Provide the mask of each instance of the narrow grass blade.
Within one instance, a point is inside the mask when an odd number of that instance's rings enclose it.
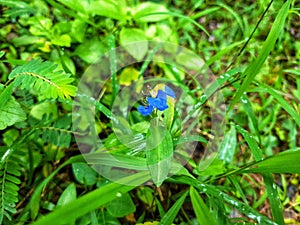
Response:
[[[243,33],[245,32],[244,26],[242,20],[242,19],[236,11],[227,5],[222,3],[217,3],[217,5],[223,8],[229,12],[236,20],[240,28]]]
[[[206,191],[206,193],[214,197],[219,198],[224,202],[234,207],[247,216],[252,219],[255,220],[261,224],[272,224],[274,225],[278,223],[276,223],[272,221],[268,218],[262,215],[255,210],[250,206],[247,204],[241,202],[233,197],[230,196],[220,190],[214,186],[210,185],[197,184],[199,185],[197,185],[200,189],[200,191]]]
[[[43,182],[38,185],[33,194],[29,202],[24,210],[26,210],[24,211],[30,210],[32,220],[33,219],[35,219],[38,213],[40,200],[41,194],[42,191],[45,187],[53,178],[61,169],[67,165],[77,162],[84,162],[82,155],[78,155],[71,158],[65,162],[61,165],[54,171],[45,179],[44,178]]]
[[[290,114],[290,115],[295,121],[300,128],[300,116],[294,108],[284,99],[280,93],[276,90],[271,87],[268,86],[261,83],[257,84],[264,89],[267,92],[275,98],[281,106],[282,108],[286,110],[286,112]]]
[[[207,207],[202,199],[196,190],[191,185],[190,190],[190,195],[194,211],[196,215],[198,223],[201,225],[208,225],[206,224],[214,225],[218,225],[218,223],[216,220],[216,219],[210,211],[208,207]]]
[[[233,107],[238,101],[242,95],[247,89],[255,77],[258,73],[274,46],[276,41],[284,27],[286,18],[288,14],[288,12],[291,2],[291,0],[289,0],[284,3],[279,12],[276,18],[267,38],[265,42],[264,43],[259,55],[258,56],[246,69],[243,74],[245,77],[245,79],[235,95],[229,107],[229,112]]]
[[[258,161],[263,159],[263,154],[256,141],[253,136],[249,134],[247,130],[243,129],[241,126],[237,125],[236,124],[236,128],[239,133],[244,137],[247,143],[248,144],[251,151],[255,160]]]
[[[243,93],[241,97],[241,98],[243,105],[244,108],[247,113],[252,124],[254,129],[254,131],[259,140],[260,143],[261,141],[259,129],[257,118],[255,115],[253,108],[250,101],[249,100],[246,94],[247,93]]]
[[[130,183],[132,182],[137,183],[137,182],[141,184],[147,181],[150,177],[148,172],[141,172],[143,173],[138,173],[120,180],[120,183],[111,183],[93,191],[75,200],[68,204],[61,207],[36,221],[31,225],[40,225],[53,224],[53,221],[55,221],[55,224],[67,224],[71,222],[75,219],[104,205],[114,199],[119,195],[127,192],[135,188],[135,186],[126,186],[121,183],[125,183],[123,182]]]
[[[131,170],[148,170],[146,159],[144,158],[133,156],[115,153],[91,153],[83,155],[86,161],[93,165],[102,165],[121,168],[125,168]]]
[[[281,202],[277,192],[276,187],[277,187],[272,176],[271,176],[270,172],[268,172],[262,174],[267,191],[273,217],[274,217],[275,222],[276,222],[280,225],[284,225],[284,220],[281,206]],[[256,161],[263,159],[263,154],[257,143],[253,137],[245,130],[239,126],[236,126],[238,131],[242,134],[250,148]]]
[[[279,225],[268,218],[264,216],[247,204],[246,204],[223,192],[218,188],[216,186],[212,185],[205,184],[195,179],[189,177],[179,176],[181,177],[177,176],[172,178],[174,183],[175,182],[180,183],[187,184],[192,186],[199,191],[202,192],[223,202],[234,207],[247,216],[252,219],[259,222],[260,224],[269,225]]]
[[[239,173],[267,173],[265,172],[274,173],[292,173],[296,174],[300,173],[300,165],[299,161],[300,157],[300,149],[296,149],[298,150],[291,150],[280,153],[267,158],[261,161],[254,163],[250,165],[246,168],[239,170]]]
[[[188,192],[187,192],[181,196],[168,211],[161,220],[159,224],[162,225],[170,225],[172,224],[180,209],[185,200],[186,196],[187,196]]]
[[[210,36],[209,32],[202,26],[193,19],[192,18],[178,13],[172,12],[159,12],[155,13],[151,13],[144,15],[141,16],[144,17],[154,15],[172,15],[170,16],[181,18],[188,21],[189,22],[193,24],[198,28],[204,32],[207,36]],[[139,18],[141,18],[140,16]]]
[[[115,47],[116,49],[115,43],[115,39],[114,35],[110,35],[108,38],[108,46],[110,51],[109,52],[110,70],[111,75],[112,91],[113,96],[112,100],[112,104],[119,91],[120,87],[117,81],[117,64],[116,66],[117,59],[116,52]]]

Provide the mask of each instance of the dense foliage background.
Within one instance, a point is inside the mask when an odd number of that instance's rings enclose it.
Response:
[[[0,224],[94,224],[299,224],[300,216],[299,174],[300,170],[300,69],[300,4],[297,0],[279,1],[210,1],[194,0],[190,1],[88,0],[0,0],[0,173]],[[152,92],[146,89],[147,79],[157,80],[156,84],[166,83],[175,90],[177,99],[167,97],[168,110],[161,112],[155,109],[150,116],[143,116],[136,110],[139,104],[149,104],[149,96],[159,100],[152,84]],[[112,181],[98,173],[87,164],[86,160],[110,174],[121,165],[111,160],[108,155],[115,157],[121,162],[131,166],[120,181]],[[156,47],[145,41],[164,43],[165,51],[172,56],[176,65],[161,63],[153,60]],[[77,107],[87,101],[95,110],[95,114],[83,114]],[[121,104],[133,94],[140,96],[127,114],[127,107]],[[84,99],[79,87],[102,92]],[[90,76],[88,72],[94,69],[106,75],[107,81]],[[206,73],[196,78],[199,63],[204,61]],[[185,160],[187,164],[179,170],[176,162],[171,165],[173,158]],[[90,144],[89,133],[102,140],[102,144]],[[120,69],[119,63],[128,59],[137,62]],[[128,121],[114,115],[115,110],[126,113]],[[91,152],[82,152],[78,140],[85,146],[91,146]],[[196,148],[190,152],[182,151],[190,142]],[[152,152],[145,150],[153,142],[159,143]],[[218,94],[223,98],[220,105],[214,105]],[[130,133],[130,138],[120,138],[118,134]],[[212,124],[217,122],[224,130],[218,130]],[[121,131],[113,129],[116,121],[119,125]],[[119,59],[119,48],[125,51]],[[132,44],[139,43],[138,52]],[[163,120],[167,126],[157,126]],[[121,91],[130,86],[131,92]],[[156,88],[166,91],[164,85]],[[208,151],[212,144],[215,151]],[[181,46],[180,51],[173,46]],[[190,73],[179,68],[187,68]],[[116,104],[119,95],[121,100]]]

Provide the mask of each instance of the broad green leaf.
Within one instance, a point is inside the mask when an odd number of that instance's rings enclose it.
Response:
[[[259,53],[258,57],[247,67],[243,74],[243,76],[247,76],[246,77],[241,86],[237,91],[231,103],[229,108],[232,109],[235,103],[239,100],[242,95],[247,89],[253,80],[260,70],[263,64],[267,58],[274,46],[276,41],[278,38],[283,29],[288,12],[291,2],[291,0],[287,0],[283,5],[278,13],[266,40],[263,44],[262,48]]]
[[[81,13],[85,13],[85,9],[84,9],[86,6],[87,5],[83,3],[85,3],[88,1],[74,0],[59,0],[57,1],[72,9],[77,12]]]
[[[57,204],[57,208],[67,204],[75,200],[77,195],[76,192],[76,187],[74,183],[72,183],[67,186],[67,187],[63,192],[58,200]]]
[[[125,67],[127,68],[123,69],[120,75],[120,85],[124,85],[127,86],[132,85],[130,84],[134,81],[137,81],[138,79],[139,72],[134,68],[132,67]]]
[[[14,97],[11,96],[7,102],[6,102],[4,107],[0,108],[0,130],[4,130],[7,127],[13,125],[18,122],[22,122],[22,121],[26,120],[26,115],[25,113],[18,102],[16,101]],[[2,91],[1,95],[3,93]]]
[[[87,185],[92,185],[96,183],[97,181],[97,175],[96,171],[95,171],[85,163],[73,163],[72,165],[72,169],[76,180],[81,183]]]
[[[5,54],[5,52],[4,51],[0,51],[0,58],[2,58]]]
[[[185,67],[189,69],[190,69],[194,70],[199,71],[205,67],[206,66],[205,63],[202,58],[194,53],[190,52],[181,52],[176,55],[176,62]]]
[[[224,162],[217,157],[217,154],[213,154],[210,156],[205,158],[200,161],[198,167],[198,171],[199,175],[205,176],[216,175],[224,173],[226,170],[224,164]]]
[[[129,54],[137,60],[139,61],[143,59],[146,54],[148,50],[148,44],[146,41],[147,39],[145,34],[143,30],[135,28],[123,28],[120,33],[120,40],[121,46],[123,46]]]
[[[171,225],[176,217],[180,209],[183,204],[188,193],[189,192],[185,192],[173,205],[166,213],[161,220],[159,224],[162,225]]]
[[[47,215],[32,223],[32,225],[39,225],[52,224],[54,220],[56,224],[68,224],[75,219],[80,217],[91,211],[103,206],[117,197],[118,195],[126,193],[135,188],[135,186],[126,186],[122,183],[137,183],[142,184],[147,181],[150,177],[148,172],[141,172],[122,179],[119,182],[111,183],[88,193],[66,205],[63,206],[55,210]]]
[[[5,106],[6,108],[6,104],[8,100],[10,100],[11,97],[13,92],[13,88],[14,86],[12,82],[10,85],[9,83],[9,85],[5,87],[1,84],[0,85],[0,92],[1,90],[0,97],[0,110],[4,108]]]
[[[115,217],[123,217],[131,213],[135,212],[136,208],[129,194],[127,193],[123,193],[125,194],[118,194],[117,197],[110,202],[105,205],[106,207],[106,208],[111,215]]]
[[[147,121],[143,121],[132,125],[131,128],[131,129],[140,133],[147,133],[147,132],[150,127],[150,123]]]
[[[51,38],[51,43],[55,45],[69,47],[71,46],[71,37],[67,34],[61,34],[63,35],[55,36],[52,40]]]
[[[107,51],[107,47],[105,47],[105,45],[96,38],[92,38],[92,39],[84,41],[83,43],[76,48],[74,54],[78,56],[83,60],[88,63],[93,63],[98,60],[99,60],[102,55]]]
[[[134,156],[122,154],[114,153],[91,153],[89,154],[85,154],[83,155],[87,162],[88,162],[93,165],[102,165],[127,169],[132,170],[147,170],[147,166],[145,158]]]
[[[169,17],[168,13],[167,15],[166,13],[169,12],[167,8],[164,5],[151,2],[146,2],[139,4],[132,10],[134,10],[134,14],[133,18],[138,21],[143,22],[155,22],[163,20]],[[160,13],[164,13],[166,14],[158,14]],[[151,15],[151,14],[155,14],[156,15]]]
[[[154,190],[152,188],[145,186],[147,187],[139,187],[137,190],[137,197],[143,202],[149,206],[151,206],[153,204],[154,200]]]
[[[214,225],[218,225],[218,223],[216,220],[216,219],[210,211],[208,207],[207,207],[202,199],[196,190],[191,185],[190,190],[190,195],[194,211],[196,215],[197,219],[199,225],[208,225],[206,224]]]
[[[296,150],[291,150],[287,151],[271,156],[260,161],[252,164],[245,168],[240,170],[239,172],[256,173],[268,173],[266,172],[273,173],[293,173],[297,174],[300,173],[300,165],[299,161],[300,157],[300,149]]]
[[[57,104],[54,102],[46,101],[44,102],[43,102],[34,106],[31,110],[30,113],[31,116],[39,120],[42,120],[44,115],[48,116],[47,117],[47,118],[56,119],[58,115],[58,111]]]
[[[104,0],[100,0],[98,1],[93,1],[88,8],[88,12],[91,14],[95,14],[97,15],[106,17],[118,20],[125,20],[126,18],[126,8],[124,4],[124,1]]]
[[[172,166],[173,150],[173,144],[171,136],[169,132],[162,126],[158,125],[158,118],[154,118],[154,122],[150,128],[147,134],[146,149],[146,159],[148,167],[152,177],[153,182],[159,187],[167,177],[170,171]]]
[[[236,137],[236,130],[234,125],[231,125],[231,127],[229,131],[227,132],[226,133],[219,148],[219,159],[220,159],[227,163],[231,163],[233,159],[235,152],[237,142]]]

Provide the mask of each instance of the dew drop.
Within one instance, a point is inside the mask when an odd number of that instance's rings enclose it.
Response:
[[[242,98],[241,100],[243,103],[247,103],[248,101],[246,99]]]
[[[117,197],[122,197],[122,193],[118,192],[116,194]]]

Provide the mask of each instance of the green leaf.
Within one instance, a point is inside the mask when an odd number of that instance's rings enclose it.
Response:
[[[5,54],[5,52],[4,51],[0,51],[0,58],[2,58]]]
[[[4,130],[7,127],[13,125],[18,122],[22,122],[22,121],[26,120],[26,115],[25,113],[18,102],[16,101],[14,97],[11,96],[2,109],[0,109],[0,130]]]
[[[107,204],[106,203],[106,208],[111,215],[115,217],[123,217],[131,213],[135,212],[136,208],[129,194],[127,193],[123,194],[118,194],[116,198]]]
[[[229,109],[232,109],[235,103],[239,100],[242,95],[247,89],[255,77],[258,73],[274,46],[276,41],[278,38],[283,29],[288,12],[291,2],[291,0],[289,0],[284,3],[279,12],[275,20],[266,40],[263,44],[262,48],[259,53],[258,57],[247,67],[243,74],[243,76],[247,76],[246,77],[241,86],[237,91],[230,105]]]
[[[172,225],[172,224],[178,213],[182,205],[183,204],[188,193],[189,192],[185,192],[173,205],[166,213],[161,220],[159,224],[162,225]]]
[[[157,117],[147,133],[146,154],[146,161],[154,183],[159,187],[167,177],[169,173],[172,166],[173,150],[173,144],[171,136],[169,132],[162,126],[157,125],[158,119]]]
[[[123,28],[120,33],[120,41],[121,45],[125,48],[128,53],[137,60],[140,61],[143,59],[146,54],[148,50],[148,44],[146,41],[147,39],[145,34],[143,30],[135,28]]]
[[[83,60],[88,63],[93,63],[98,60],[100,59],[100,58],[107,50],[102,42],[101,42],[96,38],[92,38],[92,39],[84,41],[83,43],[76,48],[74,54],[78,56]]]
[[[196,190],[191,185],[190,190],[190,195],[194,211],[196,215],[197,219],[199,225],[206,225],[208,224],[213,225],[218,225],[218,223],[216,220],[216,219],[205,204],[200,196]]]
[[[72,183],[67,186],[67,187],[63,192],[58,200],[57,204],[57,208],[67,204],[75,200],[77,195],[76,192],[76,187],[74,183]]]
[[[30,215],[32,219],[35,219],[37,215],[39,210],[41,194],[46,185],[48,184],[59,171],[67,165],[77,162],[85,162],[81,154],[77,156],[72,157],[66,161],[62,164],[55,170],[46,178],[37,186],[29,202],[26,206],[24,210],[26,213],[26,211],[30,211]]]
[[[70,47],[71,45],[71,37],[67,34],[62,34],[64,35],[55,36],[52,40],[51,38],[51,43],[55,45],[60,46]]]
[[[72,9],[76,11],[76,12],[85,13],[85,6],[86,1],[76,0],[59,0],[57,1]]]
[[[169,16],[170,15],[164,14],[159,15],[158,13],[165,13],[169,12],[168,10],[164,5],[151,2],[143,2],[145,3],[138,4],[134,10],[134,14],[133,18],[138,21],[141,22],[155,22],[167,19]],[[150,15],[152,14],[157,14],[155,15]]]
[[[98,15],[114,19],[119,20],[124,20],[126,19],[126,15],[125,12],[126,8],[124,4],[124,1],[104,0],[101,0],[99,1],[93,1],[88,8],[88,10],[87,10],[89,13]]]
[[[177,182],[190,185],[194,187],[196,189],[201,192],[218,199],[218,200],[228,204],[237,209],[242,213],[249,217],[250,218],[256,221],[258,221],[262,224],[267,225],[267,224],[274,225],[278,224],[274,222],[265,216],[261,214],[247,204],[243,203],[231,196],[223,192],[219,188],[214,185],[205,184],[199,181],[194,178],[182,176],[178,176],[175,178],[175,182]]]
[[[243,173],[245,172],[250,173],[268,173],[266,172],[273,173],[292,173],[296,174],[300,173],[300,166],[299,162],[300,156],[300,150],[289,150],[269,157],[262,160],[258,162],[252,164],[238,171]]]
[[[286,101],[282,96],[279,91],[267,85],[261,83],[257,84],[265,90],[263,91],[266,91],[276,99],[282,108],[286,110],[295,121],[300,128],[300,115],[291,105],[291,104]]]
[[[135,186],[126,186],[122,183],[137,183],[142,184],[147,181],[150,177],[148,172],[141,172],[143,173],[138,173],[122,179],[119,182],[111,183],[100,188],[90,192],[70,203],[59,208],[45,216],[40,218],[38,221],[32,223],[32,225],[39,225],[52,224],[54,220],[56,224],[67,224],[91,211],[103,206],[112,200],[118,197],[118,195],[126,193],[131,190],[135,188]]]
[[[97,181],[97,175],[96,171],[95,171],[85,163],[73,163],[72,165],[72,169],[76,180],[81,183],[87,185],[92,185],[96,183]]]
[[[9,16],[13,18],[15,18],[19,16],[21,16],[25,14],[33,14],[37,12],[38,11],[34,8],[30,6],[25,2],[24,1],[6,0],[0,0],[0,4],[8,6],[11,9],[7,10],[4,10],[4,14],[5,16]]]
[[[234,125],[232,125],[228,133],[227,131],[222,141],[221,145],[219,149],[219,158],[227,163],[231,163],[233,159],[235,152],[237,142],[236,137],[236,130]]]
[[[42,120],[44,115],[48,116],[46,118],[56,119],[58,115],[58,111],[57,104],[54,102],[50,102],[44,101],[46,102],[43,102],[34,106],[31,110],[30,113],[31,116],[39,120]]]
[[[284,220],[282,212],[281,204],[280,199],[278,195],[278,193],[276,189],[276,184],[271,174],[270,175],[271,170],[267,172],[262,174],[267,191],[272,213],[276,223],[281,224],[279,225],[284,225]],[[257,143],[253,137],[245,130],[239,126],[236,126],[237,130],[242,134],[250,148],[256,161],[258,161],[262,159],[263,158],[263,154]]]
[[[251,151],[253,155],[255,160],[257,161],[263,159],[263,155],[262,151],[259,147],[254,137],[248,133],[249,132],[241,127],[242,126],[236,125],[235,127],[238,131],[238,132],[242,134],[250,148]]]
[[[57,97],[70,99],[70,97],[75,95],[76,87],[70,84],[75,80],[69,76],[71,74],[65,74],[61,71],[56,71],[57,65],[53,63],[48,61],[44,62],[40,59],[34,59],[25,64],[14,69],[9,75],[9,79],[14,79],[14,85],[27,90],[36,91],[39,96],[43,98],[52,98],[56,99]]]
[[[123,69],[120,75],[120,85],[122,85],[129,86],[132,82],[133,81],[137,81],[138,79],[139,72],[134,68],[132,67],[125,67],[127,68]]]
[[[11,99],[12,94],[13,90],[13,85],[12,83],[10,84],[9,85],[5,87],[1,84],[0,85],[0,91],[1,89],[0,98],[0,110],[4,108],[5,106],[6,108],[6,105],[7,101]]]
[[[5,163],[1,163],[0,168],[0,224],[2,224],[4,217],[9,218],[7,219],[11,220],[11,214],[15,214],[17,211],[15,207],[16,207],[16,203],[18,202],[18,193],[19,187],[21,182],[19,178],[21,174],[21,169],[22,169],[19,163],[17,163],[18,159],[16,156],[12,155]],[[11,150],[6,148],[5,152],[0,151],[2,155],[6,154],[7,156],[7,152]]]

